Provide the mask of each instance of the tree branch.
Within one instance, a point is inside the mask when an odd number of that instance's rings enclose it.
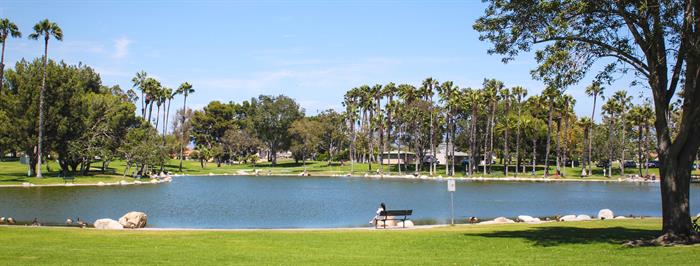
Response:
[[[632,64],[635,68],[640,69],[646,70],[641,73],[648,73],[648,66],[639,59],[626,52],[612,46],[603,42],[589,39],[577,36],[555,36],[546,39],[538,40],[534,40],[533,43],[537,44],[552,41],[576,41],[598,46],[602,48],[610,51],[617,54],[621,57],[626,58],[625,62]]]

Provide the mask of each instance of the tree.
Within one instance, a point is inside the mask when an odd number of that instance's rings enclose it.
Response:
[[[185,82],[180,85],[176,91],[177,94],[181,94],[184,96],[183,103],[183,107],[182,111],[187,110],[186,105],[188,95],[194,93],[195,91],[192,87],[192,85],[187,82]],[[182,133],[182,140],[180,146],[180,154],[179,171],[182,172],[182,168],[183,156],[184,146],[188,143],[185,138],[184,138],[186,134]],[[181,124],[185,125],[185,118],[184,111],[181,117]]]
[[[429,105],[429,109],[428,111],[430,116],[429,127],[429,137],[430,153],[433,157],[430,164],[430,168],[429,172],[431,176],[435,174],[436,170],[435,157],[436,153],[436,149],[434,141],[434,128],[433,105],[433,101],[434,89],[439,86],[439,82],[431,77],[427,77],[423,82],[419,92],[424,99],[423,100],[427,101]]]
[[[145,98],[144,94],[146,90],[145,88],[145,84],[146,80],[148,77],[146,72],[144,71],[139,71],[141,72],[137,72],[134,78],[132,78],[133,87],[138,88],[141,92],[141,115],[144,119],[145,117]]]
[[[396,85],[392,82],[391,82],[384,86],[383,86],[381,94],[385,97],[387,97],[387,102],[385,106],[386,114],[386,129],[387,139],[382,148],[382,153],[387,150],[387,142],[389,147],[388,151],[391,152],[392,132],[393,129],[392,124],[392,115],[396,110],[396,103],[393,98],[397,94],[397,89]],[[391,166],[389,171],[391,174]]]
[[[321,143],[322,137],[322,131],[323,127],[321,123],[307,118],[303,118],[293,122],[289,128],[289,134],[292,139],[291,149],[293,153],[301,155],[305,173],[307,170],[306,165],[306,161],[309,157],[313,157],[313,155],[317,150]]]
[[[545,169],[544,176],[547,177],[549,176],[549,167],[550,161],[549,159],[551,143],[552,122],[553,116],[555,98],[560,94],[560,91],[556,88],[552,86],[548,86],[543,92],[543,96],[547,99],[548,105],[548,109],[547,132],[547,136],[545,156]]]
[[[589,169],[586,173],[586,162],[590,163],[591,153],[591,149],[590,149],[592,141],[592,130],[594,123],[591,118],[587,117],[583,117],[578,122],[581,127],[583,127],[584,133],[584,143],[588,143],[589,147],[586,154],[581,157],[585,158],[582,167],[582,172],[581,176],[585,176],[589,174],[592,175],[592,173]],[[590,168],[590,165],[587,166]]]
[[[344,124],[342,115],[336,112],[332,109],[329,109],[322,112],[314,118],[320,123],[321,142],[320,146],[324,146],[321,149],[326,151],[328,155],[328,165],[330,166],[333,159],[342,147],[345,137],[343,133],[346,129]]]
[[[500,97],[504,104],[504,122],[505,120],[504,127],[504,148],[503,152],[504,162],[504,172],[505,176],[508,176],[509,170],[508,168],[510,163],[510,157],[508,144],[509,140],[509,126],[508,120],[510,113],[510,105],[512,101],[513,96],[508,88],[504,88],[499,91]]]
[[[495,122],[497,103],[499,99],[498,93],[504,88],[503,82],[493,79],[485,79],[483,84],[484,88],[483,87],[484,95],[483,93],[484,100],[488,105],[489,110],[487,116],[486,141],[484,143],[484,175],[491,172],[492,159],[494,154],[493,143]]]
[[[574,77],[575,81],[581,80],[600,58],[610,58],[615,60],[603,68],[596,78],[600,80],[612,80],[612,73],[621,70],[630,70],[647,81],[648,88],[652,91],[655,109],[655,124],[660,162],[662,211],[663,217],[662,235],[653,242],[662,244],[698,242],[700,238],[691,228],[689,204],[690,171],[693,159],[700,146],[700,138],[694,137],[700,133],[700,109],[695,101],[700,98],[700,48],[697,44],[700,34],[697,28],[700,14],[697,2],[692,0],[672,1],[615,1],[609,0],[587,1],[575,1],[571,0],[554,2],[532,1],[505,2],[492,0],[484,16],[476,21],[474,28],[481,33],[480,39],[491,41],[494,45],[488,52],[504,55],[503,62],[510,61],[522,51],[530,51],[534,45],[541,44],[558,52],[576,54],[580,61],[571,67],[582,75]],[[670,104],[679,86],[683,89],[679,96],[682,101],[678,134],[673,136],[667,115],[670,110]],[[548,55],[544,61],[558,60]]]
[[[441,102],[444,104],[445,114],[445,120],[447,125],[446,138],[446,149],[445,153],[446,169],[446,173],[449,177],[454,175],[454,150],[455,128],[456,127],[454,117],[459,105],[459,101],[457,93],[459,93],[459,87],[455,86],[452,81],[446,81],[437,87]]]
[[[597,100],[598,96],[602,96],[604,89],[599,82],[594,82],[585,89],[586,94],[593,97],[593,107],[590,119],[591,122],[595,123],[595,113]],[[588,173],[583,175],[592,174],[592,163],[591,159],[592,147],[592,138],[588,138],[588,151],[585,164],[588,166]]]
[[[5,48],[7,40],[7,37],[20,38],[22,34],[16,24],[15,24],[8,19],[4,18],[0,20],[0,43],[2,43],[2,51],[0,57],[0,96],[1,96],[4,84],[4,68]]]
[[[632,97],[627,95],[627,92],[624,90],[620,90],[615,93],[612,97],[618,104],[619,108],[620,121],[621,127],[621,144],[620,142],[621,152],[620,163],[621,175],[625,175],[625,170],[624,166],[625,162],[626,140],[626,123],[627,119],[626,116],[629,109],[631,105]]]
[[[288,149],[291,143],[288,130],[293,122],[303,117],[303,111],[293,99],[283,95],[277,96],[270,96],[262,95],[257,98],[255,106],[255,113],[252,119],[252,123],[255,134],[267,147],[270,152],[269,158],[273,165],[276,165],[277,159],[277,152]]]
[[[349,159],[351,163],[351,175],[354,171],[354,164],[356,159],[355,155],[356,151],[356,122],[359,118],[358,111],[358,97],[359,91],[356,87],[347,92],[344,96],[343,106],[345,107],[345,111],[344,116],[347,122],[351,136],[349,137],[351,141],[349,149]]]
[[[620,107],[618,102],[611,98],[604,104],[602,108],[604,113],[608,115],[607,119],[609,124],[608,135],[608,145],[607,143],[608,151],[608,163],[607,167],[608,169],[607,174],[608,178],[612,176],[613,149],[614,145],[613,140],[613,136],[615,124],[616,116],[620,111],[621,107]]]
[[[517,103],[517,111],[518,119],[516,137],[516,168],[515,175],[516,177],[521,165],[520,148],[521,130],[522,106],[522,102],[523,98],[527,96],[527,89],[521,86],[517,86],[512,88],[512,92],[515,96]]]
[[[46,19],[44,19],[36,24],[34,27],[34,32],[29,35],[29,38],[36,40],[43,36],[45,45],[43,61],[44,59],[44,68],[41,89],[39,99],[39,132],[38,137],[37,160],[37,178],[42,178],[42,170],[41,172],[42,160],[43,139],[44,131],[44,98],[46,87],[46,76],[47,72],[46,69],[48,61],[48,44],[51,37],[61,42],[63,38],[63,33],[61,28],[57,24]]]

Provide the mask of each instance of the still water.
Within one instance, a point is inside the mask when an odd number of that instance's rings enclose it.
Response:
[[[0,216],[11,216],[19,220],[29,221],[35,217],[44,222],[60,223],[69,217],[79,217],[90,222],[100,218],[117,219],[128,211],[143,211],[149,215],[149,227],[203,228],[275,228],[367,226],[380,202],[385,202],[388,209],[413,209],[413,220],[429,220],[444,224],[450,217],[450,196],[445,181],[349,178],[305,177],[200,176],[174,177],[173,182],[157,185],[94,187],[60,187],[6,188],[0,189]],[[630,215],[661,216],[659,184],[577,182],[555,182],[545,183],[523,182],[487,182],[467,181],[458,182],[454,196],[456,218],[461,221],[470,216],[484,218],[501,216],[514,217],[518,215],[545,216],[572,214],[596,215],[599,209],[610,208],[618,215]],[[697,212],[700,201],[700,184],[691,184],[691,211]]]

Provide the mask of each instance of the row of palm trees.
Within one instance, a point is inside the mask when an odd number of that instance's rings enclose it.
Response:
[[[574,98],[553,87],[546,87],[541,94],[528,97],[528,90],[520,86],[506,88],[502,81],[487,78],[480,89],[465,88],[461,89],[451,81],[439,82],[432,78],[426,78],[419,87],[408,84],[365,85],[351,89],[344,95],[345,117],[348,125],[350,142],[349,157],[354,170],[354,163],[359,161],[368,163],[370,172],[374,161],[380,163],[380,170],[384,171],[382,156],[387,149],[408,147],[415,152],[415,170],[420,171],[419,165],[424,158],[430,158],[428,171],[431,176],[437,173],[435,158],[439,144],[445,142],[446,175],[455,175],[455,148],[458,138],[467,136],[459,142],[470,153],[467,174],[472,175],[477,168],[476,158],[483,156],[483,174],[490,173],[497,153],[496,140],[504,145],[499,149],[505,175],[517,174],[526,171],[523,162],[527,146],[531,155],[532,171],[535,174],[539,136],[544,136],[544,176],[550,176],[550,163],[555,163],[556,175],[564,175],[569,161],[578,153],[583,161],[582,176],[592,175],[592,147],[596,105],[599,97],[603,98],[604,87],[597,83],[592,84],[585,90],[594,100],[592,116],[578,119],[573,109],[576,103]],[[610,134],[608,160],[613,161],[612,147],[621,146],[620,161],[625,162],[628,123],[638,128],[638,161],[648,160],[651,122],[653,113],[648,105],[632,105],[632,98],[622,89],[616,93],[604,104],[603,109]],[[616,131],[621,139],[620,144],[614,144],[612,137]],[[512,134],[516,135],[514,155],[511,154]],[[583,134],[583,142],[575,142],[574,134]],[[406,166],[398,163],[395,167],[401,175]],[[531,145],[526,145],[523,137],[531,138]],[[617,126],[615,121],[626,121]],[[557,157],[550,161],[552,153]],[[624,174],[624,162],[620,168]],[[610,165],[606,173],[612,173]],[[516,160],[512,173],[513,158]],[[552,144],[557,148],[553,152]]]
[[[39,128],[37,150],[37,178],[42,178],[42,156],[43,146],[44,124],[44,101],[45,95],[48,58],[48,50],[49,40],[52,38],[58,41],[62,41],[63,37],[63,32],[59,25],[46,19],[44,19],[35,24],[32,33],[28,35],[28,39],[36,40],[43,39],[44,43],[43,66],[43,70],[42,83],[39,98]],[[2,43],[2,53],[0,56],[0,96],[1,96],[4,80],[4,67],[5,49],[8,37],[19,38],[23,35],[17,25],[6,18],[0,19],[0,40]]]
[[[186,82],[180,84],[176,90],[163,86],[159,81],[151,77],[144,71],[139,71],[132,79],[133,87],[141,91],[141,116],[149,122],[153,124],[156,129],[158,129],[160,120],[161,108],[163,109],[163,119],[162,128],[163,144],[165,145],[165,138],[168,133],[168,126],[171,101],[178,95],[183,95],[183,110],[187,110],[187,97],[195,91],[190,83]],[[186,139],[186,134],[181,134],[180,147],[180,163],[179,168],[182,172],[182,165],[184,146],[190,142]],[[157,109],[155,119],[155,121],[152,121],[152,113],[154,103]],[[180,120],[180,125],[185,124],[185,112],[183,111]],[[132,88],[128,93],[135,95]]]

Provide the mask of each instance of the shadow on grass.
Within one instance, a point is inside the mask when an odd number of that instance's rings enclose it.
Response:
[[[535,246],[541,246],[545,247],[569,244],[589,244],[602,243],[621,244],[630,240],[653,239],[659,234],[659,230],[637,229],[633,229],[621,227],[597,228],[558,227],[557,227],[540,227],[532,229],[519,231],[500,231],[488,233],[474,234],[466,234],[470,236],[476,235],[477,236],[492,238],[520,238],[533,242]]]

